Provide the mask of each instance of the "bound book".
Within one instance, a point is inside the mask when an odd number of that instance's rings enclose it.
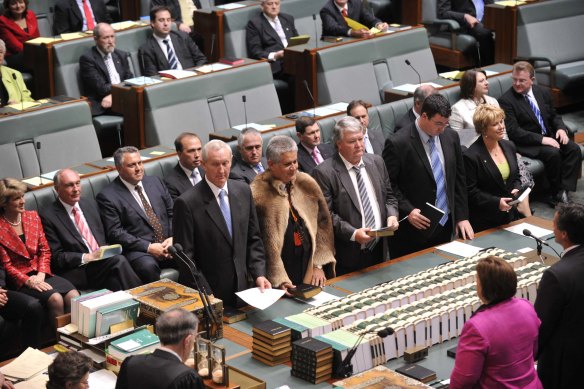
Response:
[[[229,324],[235,323],[246,319],[247,318],[247,314],[243,311],[238,309],[228,307],[223,309],[223,322]]]
[[[256,324],[252,330],[255,336],[255,332],[266,338],[273,340],[282,338],[291,335],[291,331],[290,328],[278,323],[271,320],[269,320]]]
[[[290,47],[307,43],[310,39],[310,36],[308,35],[297,35],[299,36],[292,37],[288,39],[288,47]]]
[[[431,204],[426,202],[421,210],[421,214],[430,220],[430,225],[427,229],[423,230],[419,230],[421,234],[426,237],[430,237],[432,235],[439,224],[439,222],[445,214],[444,211]]]
[[[95,336],[99,336],[106,335],[110,333],[111,326],[130,320],[131,320],[135,323],[138,316],[140,303],[133,299],[104,307],[97,310],[96,331]]]
[[[300,283],[302,284],[297,284],[295,288],[289,288],[288,291],[290,293],[295,297],[306,299],[312,298],[321,292],[322,288],[318,286],[308,284]]]
[[[108,349],[108,354],[122,361],[128,356],[147,353],[151,352],[160,345],[159,338],[148,330],[144,328],[111,342]]]
[[[436,372],[419,365],[415,364],[408,364],[396,369],[396,371],[404,375],[415,379],[423,383],[427,383],[432,381],[436,379]]]
[[[219,60],[219,62],[225,64],[233,66],[235,66],[243,64],[246,61],[242,58],[232,57],[224,57]]]

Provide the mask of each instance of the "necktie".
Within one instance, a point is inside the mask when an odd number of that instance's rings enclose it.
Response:
[[[440,163],[439,153],[435,143],[435,137],[431,136],[428,141],[430,148],[431,166],[433,174],[435,179],[437,190],[436,207],[444,211],[444,215],[439,222],[443,227],[445,225],[448,219],[448,212],[449,214],[448,206],[446,188],[446,184],[445,177],[441,162]]]
[[[109,53],[104,56],[104,61],[110,77],[110,83],[113,84],[119,84],[121,81],[118,73],[113,62],[113,58],[112,57]]]
[[[254,166],[254,170],[259,174],[264,172],[264,169],[261,163],[258,163],[258,164]]]
[[[484,0],[472,0],[475,7],[476,15],[476,19],[480,21],[482,21],[484,14]]]
[[[95,26],[95,24],[92,13],[91,8],[92,7],[88,4],[87,0],[82,0],[84,13],[85,21],[86,19],[87,30],[93,30]]]
[[[229,205],[226,200],[226,191],[222,188],[219,193],[220,207],[222,213],[226,223],[229,233],[230,237],[232,237],[232,226],[230,210]]]
[[[531,109],[536,117],[539,124],[541,128],[541,134],[546,136],[547,132],[547,131],[540,111],[535,103],[532,99],[528,94],[525,94],[524,96],[529,105],[530,105]]]
[[[173,48],[171,47],[168,39],[164,39],[163,42],[166,46],[167,52],[167,57],[170,68],[171,69],[177,69],[177,59],[174,52]]]
[[[364,139],[365,151],[370,154],[374,154],[374,151],[368,136],[368,134],[365,134]]]
[[[314,148],[311,154],[313,159],[316,164],[317,165],[318,165],[323,162],[323,159],[317,147],[314,147]]]
[[[201,179],[199,171],[196,169],[194,169],[191,174],[191,180],[193,184],[194,185],[198,183]]]
[[[288,45],[287,39],[285,33],[283,29],[280,21],[278,17],[274,18],[275,30],[280,38],[284,47],[287,47]]]
[[[347,8],[343,8],[341,12],[343,17],[348,17],[348,15]]]
[[[91,252],[95,251],[99,248],[99,244],[98,244],[85,221],[81,216],[80,212],[78,211],[76,207],[72,207],[72,211],[74,218],[75,224],[82,237],[87,243]]]
[[[138,194],[150,224],[154,231],[154,239],[155,243],[162,243],[164,240],[163,228],[159,219],[156,215],[150,204],[148,202],[145,197],[141,186],[138,185],[134,187]]]
[[[364,227],[375,228],[375,219],[373,211],[363,178],[361,174],[361,169],[365,168],[364,164],[351,168],[355,171],[361,202],[364,214],[365,223]],[[371,251],[377,242],[377,239],[373,239],[365,246]]]

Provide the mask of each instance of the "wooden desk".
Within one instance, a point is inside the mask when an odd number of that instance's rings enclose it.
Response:
[[[121,20],[139,20],[141,15],[141,0],[119,0],[119,5],[121,16]]]

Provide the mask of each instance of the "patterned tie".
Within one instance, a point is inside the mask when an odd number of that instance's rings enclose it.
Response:
[[[263,173],[265,170],[262,165],[261,162],[259,163],[253,167],[257,174]]]
[[[121,82],[119,74],[116,69],[111,54],[107,53],[104,57],[104,61],[110,77],[111,84],[113,85],[118,84]]]
[[[198,169],[194,169],[191,174],[191,180],[194,186],[195,185],[201,181],[200,173],[199,173]]]
[[[148,202],[145,197],[141,186],[138,185],[134,187],[139,196],[148,219],[150,224],[153,228],[154,232],[154,239],[155,243],[162,243],[164,240],[163,228],[159,219],[156,215],[150,204]]]
[[[313,159],[316,164],[317,165],[318,165],[323,162],[322,156],[316,146],[314,148],[311,154]]]
[[[177,69],[177,59],[173,49],[170,44],[168,39],[164,39],[163,42],[166,45],[168,62],[171,69]]]
[[[232,225],[231,218],[230,209],[229,205],[226,200],[227,192],[223,189],[221,189],[219,193],[220,207],[222,213],[226,223],[229,233],[230,237],[232,237]]]
[[[280,21],[278,17],[277,16],[274,20],[275,30],[279,37],[284,47],[287,47],[288,45],[287,39],[284,31]]]
[[[531,109],[536,117],[539,124],[541,128],[541,134],[543,135],[547,135],[547,130],[546,128],[540,111],[535,103],[532,99],[528,94],[524,94],[524,96],[529,105],[530,105]]]
[[[476,19],[480,21],[482,21],[484,14],[484,0],[472,0],[473,3],[475,7],[476,15]]]
[[[446,189],[446,184],[444,172],[440,160],[438,151],[435,142],[435,137],[430,136],[428,142],[430,147],[431,167],[435,179],[437,191],[436,207],[444,211],[444,215],[439,222],[443,227],[445,225],[448,219],[448,213],[449,213]]]
[[[361,200],[365,221],[365,227],[375,229],[375,219],[373,211],[363,178],[360,170],[366,166],[363,163],[358,166],[353,166],[352,168],[355,172],[359,191],[359,195]],[[371,251],[377,242],[377,239],[373,239],[365,246]]]
[[[72,211],[74,218],[75,224],[78,230],[82,237],[87,243],[89,247],[90,252],[94,252],[99,248],[99,244],[95,239],[84,219],[81,215],[80,211],[78,211],[77,207],[72,207]]]
[[[87,30],[93,30],[95,26],[95,24],[92,13],[91,8],[92,7],[88,4],[87,0],[82,0],[85,20],[86,20]]]
[[[348,15],[347,8],[343,8],[341,12],[343,17],[348,17]]]

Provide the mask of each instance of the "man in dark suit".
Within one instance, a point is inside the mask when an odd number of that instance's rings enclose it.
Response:
[[[192,34],[193,18],[193,14],[195,10],[201,8],[201,4],[199,0],[187,0],[183,3],[187,6],[183,7],[180,0],[151,0],[150,8],[161,6],[165,6],[170,9],[171,15],[179,30],[188,34]]]
[[[468,206],[466,181],[464,163],[458,134],[447,126],[451,111],[450,105],[445,97],[439,94],[428,96],[422,107],[421,114],[414,124],[403,129],[387,139],[383,155],[399,205],[400,218],[407,217],[407,222],[402,223],[401,227],[390,241],[390,251],[393,259],[431,246],[451,241],[453,235],[458,235],[464,239],[473,239],[474,233],[468,219]],[[426,202],[446,213],[429,236],[426,231],[430,226],[430,220],[420,211],[426,207]]]
[[[380,156],[364,152],[363,129],[359,121],[349,116],[338,121],[334,128],[333,141],[338,152],[331,158],[318,165],[311,173],[320,186],[332,215],[337,263],[336,274],[341,275],[382,262],[387,257],[383,242],[368,235],[369,230],[390,227],[393,231],[398,228],[398,204],[392,190],[388,173]]]
[[[202,180],[204,176],[204,171],[201,166],[202,145],[199,137],[195,133],[183,132],[175,140],[174,144],[178,155],[179,161],[170,173],[165,176],[164,181],[173,200]]]
[[[129,54],[123,51],[116,49],[116,42],[115,33],[112,27],[106,23],[99,23],[93,31],[94,38],[96,45],[85,52],[80,58],[80,72],[84,95],[87,96],[90,102],[92,114],[94,116],[103,114],[110,110],[112,103],[112,98],[111,91],[112,85],[121,83],[125,80],[133,77],[128,60]]]
[[[187,256],[193,260],[206,278],[215,296],[221,299],[226,306],[234,307],[239,304],[234,293],[249,288],[248,279],[253,280],[254,284],[262,289],[272,287],[266,277],[266,269],[264,247],[261,239],[256,211],[249,186],[244,183],[228,179],[232,156],[230,147],[222,141],[214,140],[207,143],[203,149],[203,164],[206,174],[203,181],[177,199],[174,208],[175,216],[173,224],[175,242],[182,245]]]
[[[126,358],[122,364],[116,383],[116,389],[144,388],[191,389],[201,389],[205,387],[202,380],[194,369],[183,364],[189,357],[195,344],[198,330],[198,320],[194,314],[181,309],[174,309],[162,314],[156,321],[156,333],[160,340],[161,347],[157,348],[152,354],[132,356]]]
[[[233,165],[230,171],[229,179],[243,181],[249,184],[255,179],[256,175],[265,171],[267,164],[266,159],[262,157],[262,141],[261,134],[255,128],[247,128],[242,130],[238,138],[238,148],[239,156],[234,158]]]
[[[505,122],[509,139],[516,144],[517,152],[524,156],[541,160],[544,164],[546,174],[550,187],[552,197],[549,201],[553,203],[561,202],[565,203],[569,201],[567,192],[576,190],[577,182],[582,160],[581,152],[578,146],[569,139],[567,127],[560,116],[556,112],[549,93],[544,89],[533,84],[535,78],[533,66],[527,62],[521,61],[514,64],[512,74],[513,82],[512,87],[498,100],[506,115]]]
[[[71,169],[63,169],[56,173],[54,179],[54,185],[58,198],[52,205],[42,210],[41,215],[44,231],[52,253],[51,268],[59,275],[69,280],[78,289],[95,289],[106,288],[114,291],[130,289],[141,284],[140,280],[124,256],[118,255],[100,260],[100,247],[107,245],[104,229],[97,208],[86,200],[81,198],[81,185],[79,175]]]
[[[110,21],[105,4],[103,0],[84,0],[80,1],[74,0],[60,0],[55,4],[54,13],[53,29],[55,35],[66,33],[85,31],[94,29],[97,23],[106,22]]]
[[[385,141],[385,137],[381,131],[369,128],[369,120],[368,109],[372,105],[362,100],[352,100],[347,107],[347,115],[356,118],[361,124],[364,130],[364,135],[365,153],[381,155],[383,151]]]
[[[350,36],[358,38],[370,37],[372,35],[368,29],[354,30],[350,28],[345,20],[345,16],[370,28],[375,27],[382,31],[388,30],[388,24],[376,18],[368,7],[360,0],[329,0],[320,11],[322,23],[322,36]]]
[[[313,169],[325,160],[333,156],[335,151],[332,145],[328,144],[322,144],[321,141],[320,127],[312,117],[303,116],[296,120],[295,124],[297,132],[297,136],[300,141],[298,144],[298,149],[297,158],[299,169],[307,174],[311,174]]]
[[[114,160],[119,176],[101,191],[96,198],[100,208],[102,220],[110,243],[117,243],[122,245],[125,255],[136,273],[145,284],[160,279],[160,267],[167,267],[172,265],[167,249],[172,243],[172,199],[161,179],[155,176],[144,176],[144,169],[139,151],[133,146],[118,148],[114,154]]]
[[[146,43],[140,47],[140,55],[142,59],[143,74],[147,76],[157,75],[158,71],[172,69],[180,70],[194,67],[202,65],[206,63],[207,59],[188,35],[181,31],[171,31],[172,22],[171,13],[168,7],[162,6],[151,8],[150,17],[150,21],[153,33]]]
[[[406,112],[396,123],[394,129],[394,133],[410,125],[414,124],[415,120],[420,116],[422,104],[427,97],[433,94],[438,93],[437,89],[431,85],[427,84],[423,84],[415,89],[413,97],[413,107]]]
[[[485,5],[494,3],[494,0],[438,0],[437,7],[437,17],[440,19],[452,19],[456,21],[460,24],[462,32],[473,36],[479,44],[480,60],[476,63],[480,66],[494,63],[494,40],[492,31],[484,27],[482,23]]]
[[[580,369],[584,362],[584,356],[581,349],[584,342],[584,306],[581,299],[584,294],[584,285],[582,281],[584,277],[584,205],[573,203],[571,204],[560,204],[554,217],[554,234],[556,242],[560,244],[564,250],[561,260],[553,265],[545,271],[539,283],[535,305],[536,312],[541,321],[539,330],[538,353],[537,357],[538,363],[537,371],[542,384],[547,389],[573,388],[581,386],[581,378]]]

